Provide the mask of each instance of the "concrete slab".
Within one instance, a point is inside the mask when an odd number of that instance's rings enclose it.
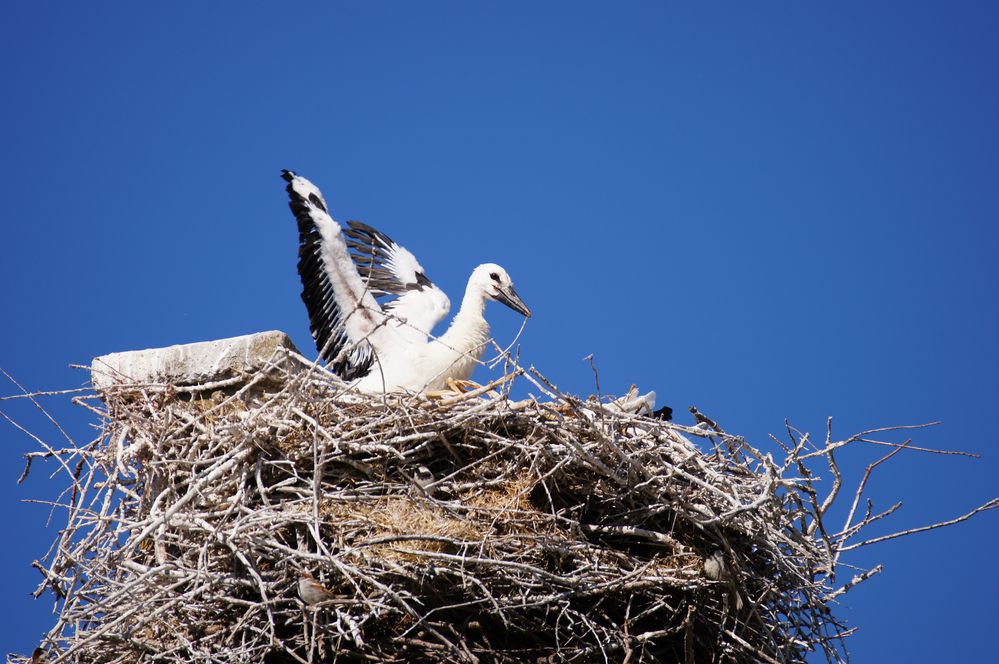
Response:
[[[180,386],[198,385],[253,375],[260,370],[269,367],[292,372],[299,370],[302,366],[290,358],[289,351],[299,353],[288,336],[281,331],[270,331],[224,339],[151,349],[113,353],[95,358],[91,366],[92,382],[96,390],[105,390],[116,385],[135,384],[170,384]]]

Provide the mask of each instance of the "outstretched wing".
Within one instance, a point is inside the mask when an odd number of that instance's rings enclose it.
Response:
[[[347,244],[361,277],[376,297],[391,296],[396,298],[382,302],[383,309],[393,315],[396,329],[408,339],[415,341],[425,341],[433,328],[450,310],[450,302],[445,293],[428,278],[423,268],[412,253],[381,232],[359,221],[349,221],[344,233],[347,238]]]
[[[395,242],[385,234],[359,221],[348,221],[344,234],[347,238],[346,243],[351,252],[359,272],[376,295],[392,294],[400,295],[432,284],[413,254]]]
[[[334,372],[348,380],[366,375],[370,371],[380,344],[387,343],[385,324],[388,318],[359,274],[339,226],[330,216],[321,192],[312,183],[291,171],[284,170],[281,175],[288,183],[289,205],[297,221],[300,241],[298,270],[303,284],[302,298],[309,314],[311,331],[321,355],[331,366]]]

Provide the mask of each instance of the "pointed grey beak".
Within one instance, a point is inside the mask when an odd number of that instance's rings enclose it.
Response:
[[[517,294],[511,286],[509,289],[500,288],[497,300],[530,319],[532,314],[530,310]]]

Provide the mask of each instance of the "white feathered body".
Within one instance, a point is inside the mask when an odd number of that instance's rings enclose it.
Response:
[[[397,335],[395,343],[385,344],[377,355],[371,372],[353,384],[364,392],[441,390],[448,388],[448,380],[466,380],[470,378],[489,339],[490,328],[483,315],[486,296],[470,284],[461,308],[444,335],[428,341],[411,333],[411,328],[405,324],[394,326],[393,332]],[[400,315],[394,307],[393,314]]]

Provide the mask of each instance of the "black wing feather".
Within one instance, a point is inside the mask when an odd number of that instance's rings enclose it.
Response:
[[[303,287],[301,296],[308,312],[311,332],[321,356],[329,363],[332,370],[346,380],[362,377],[370,371],[374,360],[372,348],[365,340],[360,343],[344,357],[336,361],[345,347],[350,343],[344,327],[344,316],[334,297],[333,288],[322,259],[322,237],[305,200],[295,191],[290,183],[295,176],[294,172],[282,171],[282,177],[290,184],[285,188],[289,195],[289,206],[296,219],[299,232],[299,254],[298,269]],[[325,206],[313,195],[313,205],[325,211]]]
[[[348,248],[360,275],[364,279],[375,296],[390,295],[401,295],[412,290],[420,290],[433,284],[422,271],[416,273],[416,283],[402,283],[397,275],[386,266],[392,258],[390,251],[399,246],[388,236],[362,222],[353,220],[346,223],[348,227],[343,230]]]

